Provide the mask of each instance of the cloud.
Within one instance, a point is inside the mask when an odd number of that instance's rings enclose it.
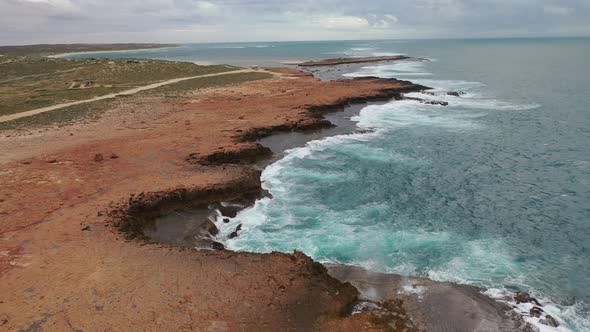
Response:
[[[218,14],[222,8],[218,5],[207,1],[197,1],[195,5],[201,14],[212,15]]]
[[[554,15],[568,15],[572,13],[573,9],[572,8],[554,5],[547,5],[543,7],[543,11],[546,13]]]
[[[369,23],[365,18],[353,16],[316,16],[310,18],[313,25],[325,29],[348,30],[368,29]]]
[[[385,14],[384,17],[384,19],[390,22],[395,24],[396,23],[400,20],[395,16],[390,14]]]
[[[400,21],[399,20],[396,16],[390,14],[386,14],[380,17],[380,16],[374,14],[370,14],[372,15],[368,15],[375,21],[370,25],[374,28],[379,29],[390,29],[396,24]]]
[[[39,16],[44,16],[57,14],[78,13],[82,9],[73,2],[69,0],[17,0],[16,3],[21,4],[23,8],[37,9],[39,12],[28,14]]]
[[[301,0],[294,2],[277,0],[0,0],[0,44],[54,43],[71,42],[185,42],[348,39],[432,38],[542,36],[577,36],[590,35],[590,0],[416,0],[412,1],[392,0]]]

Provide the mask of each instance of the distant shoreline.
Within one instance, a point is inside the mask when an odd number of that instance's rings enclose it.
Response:
[[[179,48],[184,47],[182,44],[178,46],[161,47],[151,48],[132,49],[118,50],[107,50],[87,51],[75,52],[61,53],[49,55],[46,57],[54,59],[57,58],[61,58],[73,55],[87,54],[102,53],[121,53],[139,51],[164,50],[163,49]]]
[[[345,64],[369,63],[370,62],[393,61],[410,59],[410,57],[401,55],[397,55],[395,56],[384,56],[362,57],[340,58],[320,60],[321,61],[310,61],[296,64],[301,67],[327,66],[331,66]]]

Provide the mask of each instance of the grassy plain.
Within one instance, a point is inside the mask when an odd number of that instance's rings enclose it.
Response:
[[[0,130],[28,129],[46,126],[58,126],[81,121],[89,121],[97,119],[105,112],[116,107],[118,103],[125,102],[125,99],[130,97],[121,96],[117,98],[104,100],[78,105],[68,107],[6,122],[0,123]],[[150,90],[140,92],[135,96],[152,96],[181,97],[195,90],[216,87],[222,87],[249,81],[271,78],[273,74],[252,72],[254,73],[239,73],[193,79],[173,84]]]
[[[208,66],[197,65],[192,63],[151,60],[107,59],[79,59],[73,60],[21,57],[0,57],[0,116],[17,113],[68,102],[86,99],[117,92],[162,81],[176,78],[218,73],[235,70],[236,67],[222,65]]]

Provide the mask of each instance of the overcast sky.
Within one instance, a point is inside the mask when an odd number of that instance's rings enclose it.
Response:
[[[343,0],[308,0],[290,1],[268,0],[59,0],[0,0],[0,45],[9,45],[39,43],[112,42],[201,42],[363,39],[508,37],[567,36],[590,36],[590,0],[365,0],[361,1]]]

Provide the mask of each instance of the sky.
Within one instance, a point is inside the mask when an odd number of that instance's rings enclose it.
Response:
[[[18,45],[42,43],[97,43],[142,42],[175,43],[208,42],[323,40],[447,38],[542,37],[575,36],[590,36],[590,0],[361,0],[309,0],[289,1],[267,0],[5,0],[0,0],[0,45]]]

